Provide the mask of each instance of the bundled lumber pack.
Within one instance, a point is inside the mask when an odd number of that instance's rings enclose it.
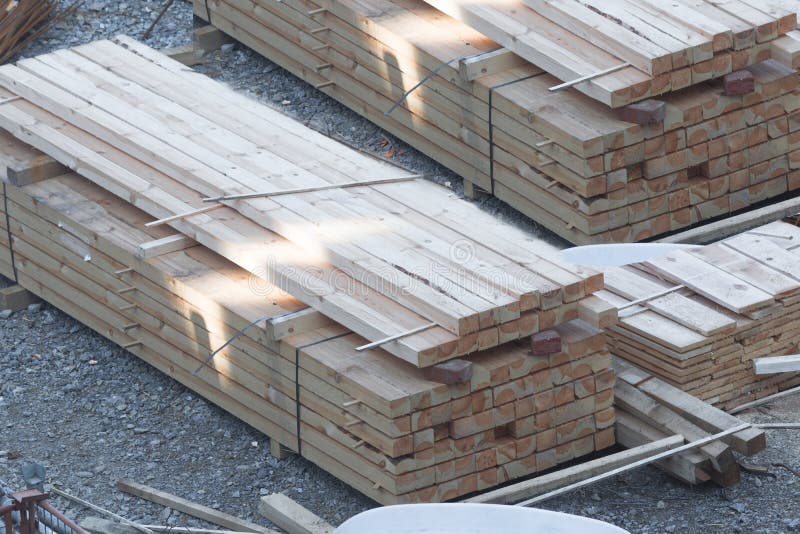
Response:
[[[798,0],[716,2],[684,0],[666,5],[658,1],[610,3],[597,0],[452,1],[392,0],[194,0],[196,14],[464,177],[466,190],[486,190],[569,241],[577,244],[639,241],[731,213],[800,187],[798,115],[800,108],[797,67],[800,62],[800,33],[797,29]]]
[[[800,339],[800,228],[787,222],[776,222],[707,246],[673,252],[666,256],[631,266],[607,269],[602,297],[619,308],[620,322],[608,330],[613,353],[699,398],[728,409],[800,383],[800,375],[796,373],[757,375],[753,368],[753,358],[797,353]]]
[[[123,36],[115,42],[101,41],[0,67],[2,159],[9,177],[3,185],[0,270],[18,283],[379,502],[390,503],[448,500],[542,470],[614,444],[613,370],[603,328],[617,321],[614,308],[593,295],[603,287],[602,273],[554,262],[548,245],[492,218],[437,185],[322,136]]]

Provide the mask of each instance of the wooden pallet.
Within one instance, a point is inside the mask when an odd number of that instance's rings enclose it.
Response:
[[[609,331],[612,352],[697,397],[724,408],[730,408],[799,384],[800,378],[795,372],[761,377],[754,374],[752,361],[755,357],[796,353],[800,337],[800,279],[796,251],[800,238],[800,230],[790,223],[776,222],[695,250],[680,252],[636,266],[606,270],[606,289],[600,295],[620,308],[621,322]],[[631,306],[626,303],[641,300],[640,304]]]
[[[798,104],[798,77],[792,68],[770,59],[773,46],[749,49],[755,56],[734,61],[735,70],[748,66],[756,81],[756,92],[731,97],[722,94],[722,82],[713,80],[663,96],[667,111],[663,122],[648,127],[621,121],[614,111],[571,89],[553,93],[547,90],[559,80],[529,64],[519,62],[471,81],[464,80],[454,59],[491,50],[498,45],[420,1],[318,2],[295,0],[277,3],[258,0],[195,2],[195,13],[304,79],[463,176],[466,181],[491,193],[573,243],[636,241],[678,229],[746,207],[800,187],[800,174],[794,169],[798,137],[794,129]],[[384,113],[433,70],[438,70],[388,115]]]

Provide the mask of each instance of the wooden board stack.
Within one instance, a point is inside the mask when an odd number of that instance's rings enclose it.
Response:
[[[800,244],[800,227],[784,222],[776,222],[704,247],[672,253],[665,257],[632,266],[606,270],[606,290],[600,293],[604,299],[620,308],[620,323],[608,330],[613,353],[697,397],[727,409],[799,384],[800,375],[792,373],[762,376],[754,374],[752,360],[757,357],[797,353],[800,340],[800,262],[797,257]]]
[[[501,49],[487,37],[420,0],[283,0],[194,0],[196,14],[461,175],[469,186],[488,191],[564,238],[578,244],[642,240],[733,212],[800,187],[798,113],[800,102],[796,65],[800,60],[799,31],[787,32],[798,6],[777,9],[780,15],[763,14],[763,24],[748,24],[735,17],[720,18],[739,31],[719,33],[726,38],[702,42],[727,49],[712,51],[714,56],[658,76],[671,80],[658,91],[681,87],[662,95],[655,113],[619,111],[580,92],[602,88],[596,79],[554,93],[548,89],[561,83],[557,77]],[[744,70],[753,83],[751,92],[726,95],[723,74]],[[677,32],[674,18],[662,17],[664,24]],[[672,54],[690,61],[683,45]],[[608,76],[627,80],[624,70]],[[574,72],[586,74],[589,67],[580,66]],[[526,4],[558,4],[528,0]]]
[[[430,182],[408,180],[410,174],[330,141],[129,39],[119,39],[126,46],[103,41],[0,67],[5,103],[0,109],[0,126],[75,171],[63,174],[56,165],[49,178],[21,187],[6,184],[3,197],[18,283],[376,500],[387,504],[451,499],[548,468],[614,444],[613,371],[602,329],[616,320],[616,310],[591,294],[602,287],[602,273],[549,262],[543,243],[497,221]],[[425,284],[402,283],[403,268],[421,282],[424,273],[444,274],[459,284],[435,286],[440,295],[423,308]],[[362,352],[358,347],[417,326],[419,318],[436,326]],[[202,198],[233,194],[259,197],[225,200],[222,206],[202,202]],[[377,177],[404,181],[350,187],[350,182]],[[370,282],[357,267],[373,267]],[[383,257],[397,269],[378,268]],[[375,280],[396,283],[390,292]],[[210,353],[233,340],[204,365]]]

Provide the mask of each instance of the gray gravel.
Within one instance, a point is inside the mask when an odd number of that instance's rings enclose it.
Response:
[[[267,438],[47,304],[38,311],[15,313],[0,324],[0,478],[13,487],[22,488],[21,466],[30,460],[47,465],[50,482],[129,518],[150,523],[201,525],[198,521],[115,491],[115,480],[129,478],[267,525],[255,512],[258,496],[281,490],[334,524],[376,505],[309,462],[295,457],[279,461],[268,454]],[[742,484],[726,491],[711,485],[691,489],[648,467],[547,503],[547,508],[599,518],[636,532],[800,532],[800,435],[789,431],[770,431],[769,450],[747,461],[769,467],[770,475],[743,474]],[[325,133],[377,154],[387,151],[384,140],[404,153],[393,160],[461,192],[461,179],[248,49],[239,45],[211,55],[200,70]],[[122,33],[138,38],[153,19],[163,2],[90,0],[76,13],[23,52],[25,57]],[[146,43],[158,48],[182,45],[190,40],[192,20],[190,3],[178,0]],[[479,202],[484,209],[558,244],[562,242],[493,198]],[[745,414],[746,419],[791,422],[800,412],[800,398],[783,400],[766,410]],[[59,498],[55,504],[77,519],[91,514]]]

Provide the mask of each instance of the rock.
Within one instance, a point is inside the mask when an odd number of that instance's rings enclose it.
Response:
[[[789,519],[784,520],[784,524],[788,529],[792,531],[796,531],[800,530],[800,517],[797,518]]]
[[[746,511],[746,507],[744,504],[740,503],[732,503],[728,505],[730,509],[731,509],[739,513],[743,513]]]
[[[660,500],[659,500],[656,505],[657,509],[664,509],[666,508],[666,504],[664,501]]]
[[[36,313],[40,312],[43,308],[44,304],[41,302],[36,302],[38,303],[33,303],[27,306],[27,311],[30,313]]]
[[[0,311],[0,319],[8,319],[13,313],[14,312],[10,309],[7,309]]]

